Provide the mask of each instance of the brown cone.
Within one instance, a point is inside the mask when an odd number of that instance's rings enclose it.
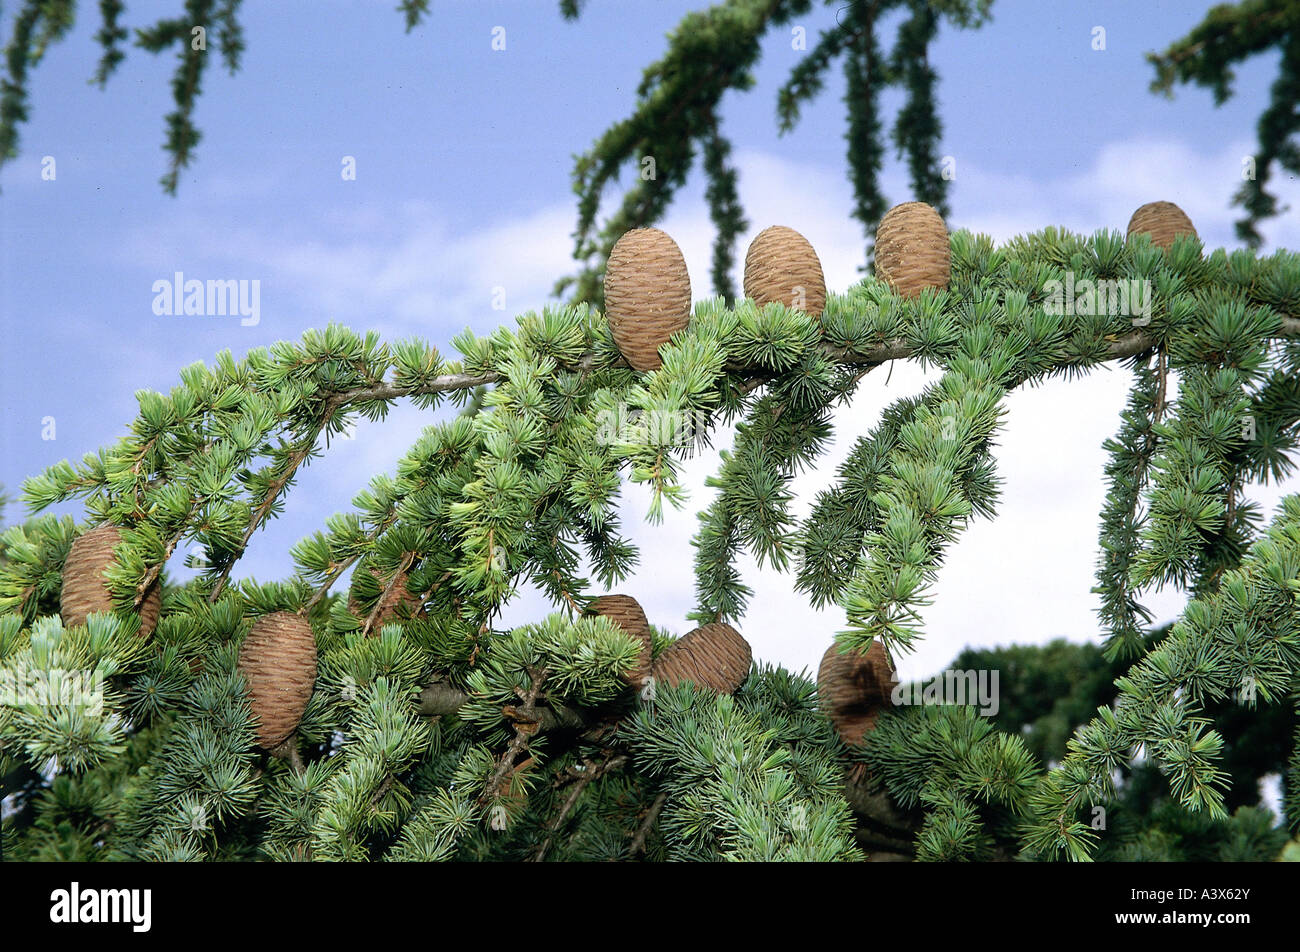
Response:
[[[65,626],[70,627],[84,624],[89,613],[113,611],[113,602],[104,573],[114,561],[114,550],[121,540],[121,530],[116,526],[105,524],[85,532],[73,541],[63,567],[60,602],[61,616]],[[140,634],[147,638],[157,626],[161,605],[161,584],[155,579],[139,609]]]
[[[313,690],[317,667],[317,652],[315,638],[309,622],[298,614],[282,611],[258,618],[240,649],[238,668],[247,681],[247,691],[258,730],[259,745],[269,750],[277,747],[290,737],[298,727]]]
[[[826,293],[824,274],[815,249],[802,234],[785,226],[772,226],[761,231],[751,244],[746,255],[744,277],[744,293],[760,307],[772,302],[779,302],[790,308],[801,310],[813,317],[820,317],[825,305]]]
[[[638,228],[625,233],[611,249],[604,281],[605,310],[615,342],[623,356],[634,369],[643,372],[657,370],[662,365],[657,349],[689,324],[691,313],[690,281],[684,257],[672,238],[657,228]]]
[[[1195,237],[1197,233],[1191,220],[1176,204],[1164,200],[1141,205],[1133,214],[1128,225],[1127,233],[1129,237],[1137,233],[1145,233],[1149,235],[1153,245],[1159,246],[1167,252],[1171,250],[1174,241],[1178,236],[1187,235]]]
[[[879,713],[893,704],[891,694],[897,683],[894,679],[892,662],[880,641],[875,640],[865,654],[854,651],[841,653],[838,644],[832,644],[821,661],[817,679],[819,699],[823,711],[833,723],[844,743],[850,746],[860,745],[868,732],[874,729]]]
[[[656,682],[672,687],[684,680],[719,694],[732,694],[743,684],[748,675],[752,660],[752,653],[749,645],[735,629],[726,623],[710,623],[692,631],[668,647],[655,663],[652,672]]]
[[[897,293],[906,298],[918,297],[925,287],[944,289],[948,286],[951,268],[949,235],[943,219],[935,209],[923,202],[907,202],[891,208],[882,218],[877,228],[875,248],[875,275],[890,284]]]
[[[642,645],[636,666],[624,675],[624,679],[629,685],[640,686],[650,673],[652,657],[652,635],[649,623],[642,608],[633,597],[620,594],[611,594],[596,598],[588,605],[588,613],[608,618],[637,640]]]

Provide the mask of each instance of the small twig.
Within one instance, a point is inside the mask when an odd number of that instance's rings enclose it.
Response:
[[[581,616],[582,612],[574,600],[558,570],[553,569],[552,574],[559,585],[560,591],[567,603],[573,616]]]
[[[498,797],[507,780],[516,761],[527,748],[530,737],[537,731],[540,719],[536,714],[536,704],[548,672],[546,668],[538,669],[528,668],[531,681],[530,687],[525,695],[523,704],[511,710],[515,724],[515,733],[479,799],[480,805]]]
[[[395,778],[393,774],[389,773],[376,791],[371,797],[369,805],[372,810],[376,808],[379,803],[387,794],[391,789],[395,782]]]
[[[316,590],[312,596],[299,610],[299,614],[305,615],[328,594],[333,585],[351,565],[355,563],[361,556],[357,554],[339,563],[334,563],[322,583]]]
[[[629,859],[635,859],[644,852],[649,834],[654,826],[666,802],[668,795],[666,791],[661,791],[652,803],[629,847]]]
[[[298,736],[295,732],[279,745],[268,752],[270,757],[287,761],[296,774],[300,776],[305,773],[306,768],[298,748]]]
[[[344,572],[362,557],[362,553],[358,553],[338,563],[332,564],[330,570],[312,596],[298,612],[305,615],[318,603],[327,596],[334,583],[341,577]],[[377,523],[367,537],[367,542],[373,542],[389,529],[397,519],[395,505],[390,507],[385,517]],[[430,591],[434,589],[452,573],[447,572]],[[429,593],[426,593],[420,601],[427,599]]]
[[[293,477],[299,467],[310,454],[323,427],[323,422],[312,434],[311,439],[290,456],[288,465],[280,476],[270,482],[266,496],[253,513],[236,551],[227,562],[215,583],[208,599],[210,603],[215,603],[222,593],[236,562],[244,553],[253,535]]]
[[[371,610],[363,626],[362,631],[363,636],[368,636],[377,622],[382,609],[385,605],[399,579],[405,584],[405,575],[415,560],[415,552],[406,552],[402,563],[386,585]]]
[[[585,770],[579,771],[572,767],[568,769],[567,782],[572,782],[572,788],[559,812],[547,825],[547,836],[532,857],[532,862],[541,862],[549,849],[554,837],[587,786],[604,775],[622,766],[629,759],[623,754],[615,755],[607,751],[604,761],[597,763],[584,759]]]
[[[190,511],[181,523],[181,528],[169,538],[164,547],[163,558],[156,564],[148,568],[137,585],[134,600],[134,608],[138,610],[143,603],[153,585],[161,574],[166,563],[174,552],[181,538],[186,532],[192,519],[196,517],[206,501],[201,498],[193,502]]]

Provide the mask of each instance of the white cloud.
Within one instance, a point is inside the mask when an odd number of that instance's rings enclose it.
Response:
[[[1132,212],[1146,202],[1161,200],[1174,201],[1189,215],[1208,249],[1239,247],[1232,225],[1242,214],[1229,203],[1241,181],[1241,159],[1252,154],[1253,144],[1246,140],[1226,143],[1218,153],[1206,154],[1177,139],[1139,137],[1110,143],[1101,149],[1091,164],[1080,171],[1048,176],[1037,180],[997,173],[968,163],[959,165],[953,196],[953,225],[989,234],[999,241],[1053,224],[1089,235],[1099,228],[1125,230]],[[1278,247],[1300,248],[1300,224],[1294,216],[1283,215],[1260,226],[1266,239],[1265,254]],[[1269,182],[1269,190],[1276,193],[1284,207],[1300,201],[1300,182],[1284,177]]]
[[[199,235],[185,223],[151,228],[134,236],[119,252],[125,261],[169,275],[177,267],[194,276],[200,268],[261,279],[264,320],[279,327],[302,322],[296,318],[311,315],[310,325],[336,318],[353,327],[378,330],[387,339],[419,334],[447,350],[451,336],[466,326],[485,334],[511,316],[546,304],[555,279],[572,269],[569,254],[573,212],[568,205],[554,205],[508,222],[490,225],[467,234],[453,234],[434,208],[424,203],[409,203],[387,215],[372,206],[344,213],[332,209],[307,222],[284,222],[269,231],[263,224],[235,225]],[[493,310],[494,290],[504,290],[504,310]]]

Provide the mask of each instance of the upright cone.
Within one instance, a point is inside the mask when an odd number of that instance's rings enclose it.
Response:
[[[637,640],[641,647],[636,666],[623,676],[629,685],[640,686],[650,673],[652,656],[652,635],[648,619],[636,599],[623,594],[611,594],[596,598],[588,605],[588,613],[608,618]]]
[[[644,372],[658,370],[662,363],[657,349],[689,324],[691,313],[691,288],[686,263],[675,241],[656,227],[630,230],[620,238],[611,251],[604,281],[605,310],[615,342],[623,356],[634,369]]]
[[[882,218],[877,229],[875,248],[875,272],[877,277],[891,285],[897,293],[906,298],[918,297],[926,287],[945,289],[949,284],[951,267],[949,235],[943,219],[935,209],[923,202],[907,202],[891,208]]]
[[[1134,234],[1143,233],[1148,234],[1152,243],[1169,253],[1176,238],[1185,235],[1195,237],[1197,233],[1192,222],[1179,206],[1169,201],[1157,201],[1142,205],[1133,214],[1127,227],[1127,236],[1131,238]]]
[[[105,524],[85,532],[74,540],[64,563],[60,601],[60,612],[64,625],[68,627],[84,624],[89,613],[113,611],[113,601],[104,573],[115,560],[114,550],[121,540],[121,530],[116,526]],[[140,634],[147,638],[156,627],[161,607],[161,585],[156,579],[139,608]]]
[[[744,275],[744,293],[760,307],[774,301],[816,317],[821,316],[826,300],[826,289],[823,271],[815,249],[802,234],[786,226],[770,226],[759,233],[751,244],[746,255]]]
[[[891,696],[895,685],[892,662],[880,641],[876,639],[865,653],[855,652],[841,653],[838,644],[832,644],[821,661],[817,680],[819,701],[823,711],[833,723],[845,744],[851,746],[860,745],[868,732],[874,729],[879,714],[893,703]]]
[[[238,667],[247,682],[247,691],[258,730],[259,744],[270,751],[278,747],[296,731],[312,693],[317,669],[317,652],[315,638],[309,622],[298,614],[282,611],[258,618],[240,649]]]
[[[718,694],[733,694],[747,678],[752,661],[752,654],[749,644],[733,627],[724,623],[710,623],[693,630],[668,647],[655,663],[652,673],[656,683],[673,686],[685,680]]]

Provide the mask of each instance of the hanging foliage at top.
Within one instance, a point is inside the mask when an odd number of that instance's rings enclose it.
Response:
[[[947,215],[949,181],[939,165],[943,126],[938,107],[939,76],[929,58],[943,21],[958,29],[979,29],[991,19],[991,0],[721,0],[685,17],[668,36],[665,55],[644,69],[632,114],[608,127],[576,161],[572,179],[579,203],[574,252],[580,270],[557,281],[555,292],[574,302],[603,306],[603,269],[615,241],[628,231],[660,222],[699,158],[715,237],[711,281],[714,293],[731,302],[737,297],[731,278],[736,238],[748,228],[730,141],[721,124],[725,93],[750,91],[764,43],[791,27],[790,44],[803,54],[776,95],[776,121],[782,135],[794,131],[803,109],[823,91],[831,64],[841,61],[845,81],[846,161],[854,198],[853,214],[863,225],[867,262],[873,257],[870,239],[889,203],[879,183],[889,141],[906,164],[913,197]],[[1248,213],[1237,225],[1238,237],[1254,249],[1263,241],[1257,226],[1284,211],[1267,185],[1278,170],[1300,175],[1300,155],[1295,136],[1300,123],[1300,11],[1291,0],[1245,0],[1213,7],[1200,24],[1160,53],[1147,54],[1156,72],[1151,91],[1171,95],[1174,86],[1190,82],[1210,88],[1220,105],[1233,95],[1234,67],[1273,49],[1282,53],[1269,104],[1258,120],[1258,146],[1233,201]],[[164,191],[175,195],[182,172],[193,164],[202,135],[193,118],[206,67],[209,36],[231,75],[238,71],[245,46],[240,0],[185,0],[177,14],[134,29],[134,45],[156,55],[172,50],[178,59],[171,83],[174,110],[166,116]],[[17,156],[20,126],[29,119],[29,72],[74,26],[77,0],[21,0],[5,50],[6,73],[0,85],[0,165]],[[103,50],[91,80],[102,89],[123,61],[130,34],[123,0],[101,0],[95,40]],[[398,7],[408,34],[432,14],[430,0],[400,0]],[[626,168],[635,176],[615,210],[601,218],[606,194]],[[813,40],[793,18],[811,16],[818,6],[833,12],[834,18]],[[887,137],[880,96],[891,88],[905,92]],[[564,19],[579,20],[587,0],[559,0]],[[887,26],[895,31],[891,50],[881,46]]]

